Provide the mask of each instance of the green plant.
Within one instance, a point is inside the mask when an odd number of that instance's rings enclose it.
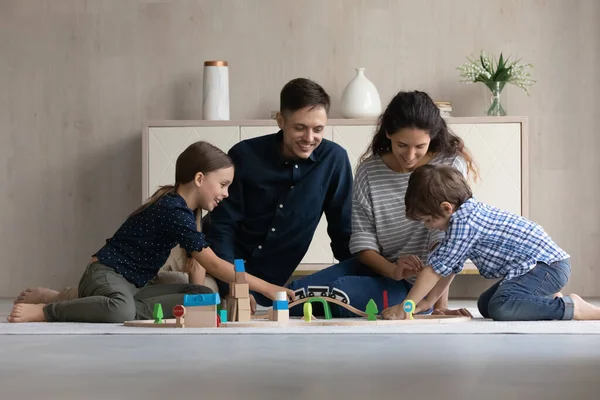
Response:
[[[500,94],[504,87],[508,83],[513,84],[524,90],[528,96],[530,93],[530,88],[535,82],[531,77],[529,70],[534,66],[531,64],[526,64],[520,63],[520,59],[513,61],[509,61],[510,57],[504,58],[502,52],[496,61],[495,57],[490,58],[486,53],[482,51],[478,58],[471,56],[467,57],[467,62],[457,68],[460,72],[462,78],[461,82],[466,83],[471,83],[480,82],[484,84],[489,88],[493,95],[492,103],[488,111],[488,115],[507,115],[500,101]]]

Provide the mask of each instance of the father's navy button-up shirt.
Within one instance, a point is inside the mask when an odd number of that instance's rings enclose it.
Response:
[[[284,159],[281,153],[283,131],[277,133],[245,140],[230,149],[229,154],[236,166],[235,176],[229,191],[229,197],[205,218],[202,229],[215,254],[230,262],[237,258],[246,259],[246,272],[277,285],[284,285],[305,255],[323,212],[326,216],[333,255],[340,261],[350,258],[349,243],[351,233],[352,171],[346,151],[336,143],[324,139],[307,160]]]

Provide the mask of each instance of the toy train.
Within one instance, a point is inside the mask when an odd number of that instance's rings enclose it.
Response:
[[[332,290],[327,286],[308,286],[305,291],[305,288],[300,288],[294,291],[296,299],[302,299],[306,297],[328,297],[339,300],[345,304],[350,304],[350,300],[348,295],[343,291],[337,288],[332,288]]]

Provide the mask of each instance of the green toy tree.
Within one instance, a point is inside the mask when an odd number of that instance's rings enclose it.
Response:
[[[154,323],[159,324],[163,323],[163,316],[164,316],[161,304],[160,303],[156,303],[154,306],[153,315]]]
[[[376,304],[374,300],[370,299],[366,307],[367,319],[369,321],[374,321],[377,319],[378,309]]]

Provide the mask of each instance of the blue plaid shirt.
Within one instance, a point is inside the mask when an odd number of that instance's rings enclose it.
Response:
[[[500,278],[507,280],[528,273],[539,261],[549,264],[571,257],[555,244],[541,226],[520,216],[479,202],[474,198],[469,198],[450,218],[448,229],[442,242],[430,255],[428,261],[436,273],[444,277],[453,273],[457,274],[463,269],[465,261],[469,259],[475,264],[481,276],[491,279]]]

